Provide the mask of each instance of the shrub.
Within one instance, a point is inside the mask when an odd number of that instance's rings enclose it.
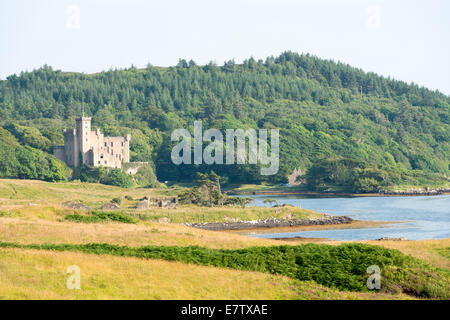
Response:
[[[71,170],[62,162],[57,159],[53,156],[29,146],[23,146],[18,143],[17,139],[6,130],[0,127],[0,178],[38,179],[52,182],[59,181],[67,181],[67,177]]]
[[[158,185],[157,179],[153,169],[149,164],[145,164],[137,170],[136,174],[134,174],[132,178],[133,178],[134,182],[140,187],[145,187],[150,188],[157,187]],[[126,163],[125,166],[126,168]]]
[[[133,186],[133,179],[131,176],[119,169],[112,169],[104,180],[100,182],[110,185],[118,186],[124,188],[129,188]]]
[[[122,203],[122,199],[118,197],[114,198],[110,201],[113,203],[115,203],[119,205]]]
[[[83,215],[77,214],[67,215],[64,219],[77,222],[88,223],[94,223],[112,221],[120,222],[125,223],[135,223],[135,220],[131,217],[122,212],[106,212],[98,211],[100,212],[93,211],[88,215]]]
[[[77,214],[71,214],[73,215],[68,215],[64,218],[67,220],[76,222],[87,223],[94,223],[101,222],[104,220],[97,216],[89,216]]]

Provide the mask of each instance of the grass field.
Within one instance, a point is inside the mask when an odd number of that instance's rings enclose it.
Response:
[[[75,252],[61,252],[14,249],[0,249],[0,299],[227,299],[372,299],[412,299],[408,296],[383,294],[343,292],[324,287],[312,282],[294,280],[287,277],[270,275],[263,273],[202,266],[159,260],[145,260],[129,257],[99,256]],[[69,290],[66,286],[68,275],[65,270],[72,265],[80,266],[81,273],[81,290]]]
[[[163,209],[157,208],[141,211],[133,209],[137,200],[146,196],[173,195],[175,191],[171,189],[125,189],[95,184],[71,183],[50,183],[38,181],[14,180],[0,180],[0,241],[23,244],[72,244],[105,243],[130,247],[153,246],[199,246],[214,249],[238,249],[258,246],[298,245],[296,242],[253,238],[236,234],[195,229],[184,226],[181,222],[226,221],[233,219],[252,220],[274,216],[292,218],[320,217],[320,214],[298,208],[201,208],[193,206],[181,206],[176,209]],[[322,286],[315,283],[272,274],[152,259],[89,254],[80,252],[37,250],[18,248],[0,248],[0,299],[190,299],[410,299],[414,296],[397,294],[340,291]],[[144,214],[145,220],[136,219],[137,223],[129,224],[115,222],[85,223],[66,221],[65,216],[75,213],[86,214],[81,211],[67,208],[63,205],[69,201],[80,201],[96,209],[116,196],[123,198],[122,209],[126,214]],[[450,239],[427,241],[372,241],[368,243],[399,250],[443,270],[450,270]],[[69,265],[78,265],[82,271],[82,290],[70,290],[65,287],[66,270]],[[131,196],[134,200],[124,200],[125,195]],[[324,243],[339,244],[335,241],[324,241]]]
[[[272,217],[283,218],[317,218],[323,215],[309,210],[293,207],[272,208],[252,207],[243,209],[239,207],[207,208],[190,205],[182,205],[175,209],[163,209],[156,207],[151,207],[147,210],[135,210],[136,205],[139,200],[145,197],[153,197],[175,195],[178,189],[148,189],[144,188],[126,189],[98,184],[76,183],[50,183],[41,181],[23,180],[10,180],[0,179],[0,215],[4,216],[25,218],[37,216],[42,219],[57,220],[70,213],[80,213],[76,210],[68,209],[63,205],[68,202],[81,202],[89,206],[93,209],[97,209],[114,198],[122,198],[121,210],[131,215],[139,216],[142,220],[158,221],[164,218],[175,223],[192,222],[223,222],[233,219],[254,220]],[[124,197],[132,198],[134,200],[128,200]]]

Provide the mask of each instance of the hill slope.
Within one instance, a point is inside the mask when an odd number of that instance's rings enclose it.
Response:
[[[170,134],[174,128],[187,128],[192,131],[193,120],[204,119],[204,128],[280,128],[280,170],[276,176],[260,176],[258,166],[212,166],[227,182],[284,182],[293,169],[300,168],[304,172],[312,167],[306,181],[312,189],[321,189],[336,186],[355,191],[372,191],[394,185],[406,184],[426,186],[444,185],[447,181],[450,145],[450,98],[444,94],[399,81],[388,79],[342,64],[307,55],[286,52],[275,58],[269,57],[264,61],[246,60],[241,66],[230,61],[221,66],[211,63],[202,67],[182,59],[175,67],[164,68],[149,66],[145,69],[112,70],[91,75],[55,71],[47,66],[32,72],[11,76],[0,85],[0,124],[10,130],[23,145],[31,144],[12,129],[18,125],[38,128],[48,142],[41,149],[48,150],[49,146],[62,143],[60,129],[74,127],[74,117],[81,114],[81,105],[84,100],[87,113],[93,116],[93,125],[102,129],[107,134],[132,133],[131,153],[132,161],[149,161],[154,163],[159,180],[191,180],[197,172],[212,169],[204,166],[174,166],[170,160]]]

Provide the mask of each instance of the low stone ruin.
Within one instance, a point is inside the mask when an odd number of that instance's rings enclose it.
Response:
[[[110,202],[105,204],[100,208],[103,210],[119,210],[120,208],[120,206],[114,203]]]
[[[176,208],[178,205],[178,201],[177,197],[158,197],[154,198],[145,198],[137,203],[136,208],[136,209],[143,210],[149,209],[150,206],[158,207],[163,208],[170,208],[168,209]]]
[[[64,206],[71,209],[83,210],[87,211],[91,211],[92,209],[92,208],[80,202],[67,202],[69,203],[65,203]]]
[[[140,201],[139,201],[136,206],[136,209],[141,210],[145,210],[149,209],[149,201],[148,199],[144,199]]]

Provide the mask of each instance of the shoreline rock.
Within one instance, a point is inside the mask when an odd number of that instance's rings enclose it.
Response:
[[[230,222],[197,223],[185,223],[184,225],[200,229],[217,231],[226,230],[238,230],[260,228],[270,228],[287,227],[298,226],[321,225],[348,224],[355,220],[346,216],[328,216],[321,219],[282,219],[272,218],[261,220],[250,221]]]
[[[439,189],[415,189],[403,191],[381,191],[380,194],[385,195],[412,195],[410,196],[417,195],[441,195],[445,193],[449,193],[450,189],[441,189],[437,188]]]
[[[397,237],[399,238],[393,237],[384,237],[376,239],[376,241],[386,241],[384,240],[393,241],[404,241],[409,240],[405,237]]]

